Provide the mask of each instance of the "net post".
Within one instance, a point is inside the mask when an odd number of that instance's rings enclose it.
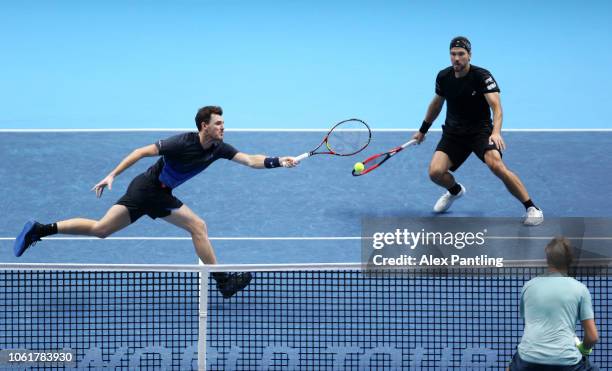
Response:
[[[200,287],[199,308],[198,329],[198,371],[206,371],[206,352],[207,318],[208,292],[210,270],[209,266],[204,264],[199,258],[198,263],[202,268],[199,274],[200,276]]]

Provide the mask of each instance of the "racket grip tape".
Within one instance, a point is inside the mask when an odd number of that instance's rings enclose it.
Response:
[[[403,146],[401,147],[403,148],[411,146],[417,144],[417,140],[416,139],[412,139]]]
[[[310,156],[310,154],[308,153],[304,153],[300,155],[296,157],[295,156],[295,161],[300,161]]]

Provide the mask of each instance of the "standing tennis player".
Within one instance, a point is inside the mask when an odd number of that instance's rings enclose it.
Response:
[[[500,98],[500,90],[495,80],[489,71],[471,64],[471,45],[468,39],[460,36],[453,39],[450,45],[450,55],[452,66],[439,72],[436,79],[435,95],[429,106],[424,120],[419,130],[413,136],[419,143],[423,141],[428,130],[441,111],[443,104],[447,101],[447,113],[441,140],[438,144],[429,167],[429,176],[434,183],[448,190],[435,204],[434,211],[440,213],[448,210],[454,201],[464,195],[466,191],[465,187],[457,182],[451,171],[455,172],[473,151],[504,184],[510,193],[524,205],[526,213],[523,221],[525,225],[540,225],[543,221],[543,213],[532,201],[525,187],[517,175],[507,168],[502,159],[502,152],[506,146],[501,135],[502,123],[502,108]],[[490,109],[494,112],[492,121]]]
[[[206,264],[216,264],[217,262],[208,234],[205,222],[186,205],[172,194],[173,189],[201,172],[218,159],[223,158],[257,169],[282,167],[292,167],[297,164],[292,157],[270,157],[241,153],[229,144],[223,142],[224,124],[221,106],[207,106],[198,110],[195,120],[198,131],[180,134],[137,149],[123,159],[115,169],[91,189],[100,197],[107,186],[110,190],[115,177],[144,157],[162,156],[147,171],[134,178],[128,187],[127,192],[110,208],[102,219],[96,220],[77,218],[44,225],[34,221],[27,222],[21,233],[17,238],[14,245],[14,254],[19,256],[34,243],[47,236],[59,233],[63,234],[93,236],[105,238],[135,222],[145,214],[154,219],[158,217],[189,232],[199,258]],[[224,273],[213,273],[218,288],[224,297],[230,297],[247,286],[251,279],[251,273],[228,274]]]
[[[594,314],[590,292],[586,286],[568,275],[568,269],[573,259],[572,247],[566,238],[558,237],[551,240],[545,249],[548,268],[548,272],[529,281],[522,288],[520,304],[520,313],[525,322],[524,332],[521,341],[509,367],[510,371],[543,370],[574,371],[582,370],[595,371],[598,367],[590,363],[587,356],[599,339]],[[584,340],[575,342],[575,326],[577,321],[581,322],[584,333]]]

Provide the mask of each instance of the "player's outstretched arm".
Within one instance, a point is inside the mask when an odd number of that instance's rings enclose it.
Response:
[[[101,197],[105,187],[108,187],[111,191],[113,182],[115,177],[131,166],[139,160],[144,157],[150,157],[159,155],[159,151],[156,145],[152,144],[144,147],[139,148],[133,151],[121,161],[117,167],[112,171],[102,180],[95,185],[92,189],[92,191],[95,191],[98,198]]]
[[[289,156],[283,157],[267,157],[263,155],[250,155],[245,153],[239,152],[233,157],[232,161],[236,162],[243,165],[258,169],[281,167],[293,167],[297,165],[297,163],[294,158]]]

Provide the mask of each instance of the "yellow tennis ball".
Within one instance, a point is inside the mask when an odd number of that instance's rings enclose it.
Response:
[[[356,162],[354,166],[354,171],[357,173],[361,173],[365,168],[364,164],[361,162]]]

